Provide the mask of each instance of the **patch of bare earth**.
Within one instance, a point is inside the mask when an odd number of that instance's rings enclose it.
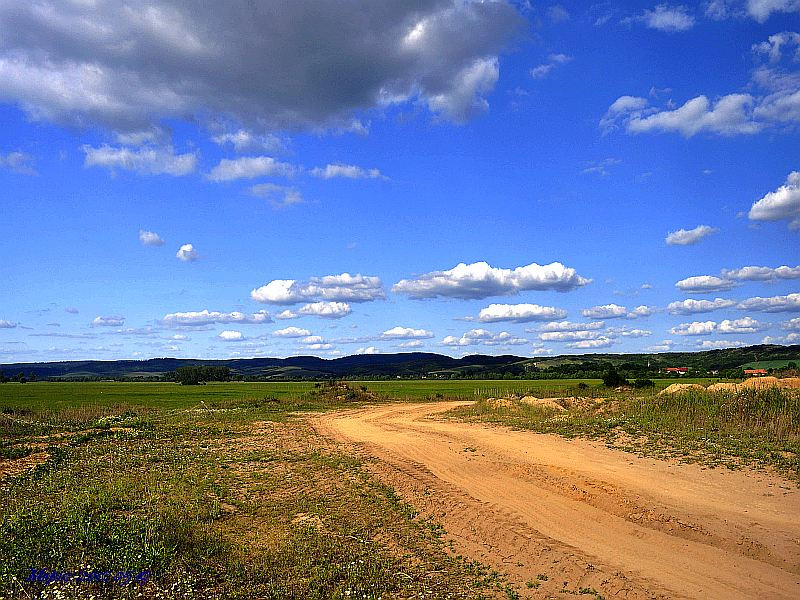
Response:
[[[696,465],[639,457],[592,442],[499,427],[438,420],[433,415],[465,403],[397,404],[315,417],[315,429],[332,439],[357,445],[361,452],[378,458],[371,469],[425,515],[441,523],[458,552],[509,574],[523,597],[563,597],[563,593],[597,592],[606,598],[800,598],[800,489],[778,476],[758,471],[713,470]]]
[[[0,459],[0,480],[20,475],[40,464],[44,463],[49,457],[49,452],[34,452],[25,457],[13,459]]]

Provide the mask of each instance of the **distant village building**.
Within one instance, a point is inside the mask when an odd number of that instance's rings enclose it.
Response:
[[[745,369],[744,371],[744,375],[747,376],[764,376],[768,374],[767,370],[763,369]]]
[[[680,375],[688,374],[689,370],[689,367],[667,367],[662,369],[661,368],[661,372],[666,373],[676,373]]]

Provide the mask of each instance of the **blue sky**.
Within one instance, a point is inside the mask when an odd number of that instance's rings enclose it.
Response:
[[[0,240],[4,282],[0,289],[0,362],[163,357],[217,358],[311,354],[329,358],[361,352],[432,351],[458,356],[475,353],[539,356],[567,353],[690,350],[765,343],[800,343],[800,2],[793,0],[732,0],[690,4],[473,2],[273,2],[263,6],[233,0],[209,13],[181,0],[39,2],[0,3],[0,180],[5,228]]]

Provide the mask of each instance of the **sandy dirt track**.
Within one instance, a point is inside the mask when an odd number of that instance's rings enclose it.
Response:
[[[764,472],[720,470],[638,457],[594,442],[441,419],[440,413],[463,403],[444,402],[420,404],[394,404],[319,416],[314,423],[319,431],[378,459],[374,471],[424,514],[442,523],[458,552],[491,565],[519,583],[536,580],[538,573],[549,574],[539,589],[529,590],[522,584],[519,592],[528,597],[566,597],[561,591],[594,588],[606,598],[800,598],[800,492],[795,484]]]

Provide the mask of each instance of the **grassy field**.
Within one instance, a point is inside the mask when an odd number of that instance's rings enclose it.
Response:
[[[0,385],[0,600],[10,598],[476,598],[516,597],[517,592],[498,574],[452,554],[437,525],[424,520],[370,474],[368,457],[320,437],[299,414],[305,411],[326,411],[392,400],[479,399],[475,405],[452,413],[457,418],[495,423],[568,436],[589,436],[628,451],[736,467],[749,463],[777,468],[800,479],[800,399],[796,393],[754,392],[749,395],[656,395],[671,380],[657,381],[655,391],[618,393],[604,388],[596,381],[385,381],[327,385],[308,383],[228,383],[189,387],[168,383],[33,383]],[[561,411],[512,403],[502,407],[484,400],[512,395],[583,396],[586,404]],[[28,581],[32,569],[75,575],[71,581]],[[83,581],[83,574],[117,577],[118,581]]]
[[[500,575],[448,552],[439,527],[422,519],[368,471],[368,460],[317,435],[305,420],[292,417],[299,410],[324,411],[382,401],[376,394],[355,387],[302,384],[229,384],[189,387],[161,384],[71,384],[31,383],[0,386],[0,596],[7,598],[474,598],[515,597]],[[62,574],[68,581],[46,581]]]
[[[314,389],[314,383],[296,382],[245,383],[213,383],[201,386],[182,386],[175,383],[123,382],[30,382],[25,384],[11,383],[0,385],[0,406],[15,408],[25,408],[38,411],[82,407],[101,407],[123,404],[136,407],[166,409],[183,409],[196,406],[203,402],[209,406],[249,399],[261,399],[271,397],[281,400],[297,400],[305,393]]]
[[[312,382],[247,382],[215,383],[199,386],[182,386],[175,383],[127,382],[30,382],[25,384],[11,383],[0,385],[0,406],[38,410],[59,410],[78,407],[103,407],[121,404],[138,407],[172,410],[199,406],[201,402],[211,407],[222,404],[268,397],[294,403],[296,411],[301,409],[304,395],[316,388]],[[391,380],[387,381],[357,381],[350,384],[355,388],[365,387],[369,390],[387,398],[406,400],[422,400],[435,397],[466,399],[482,396],[516,393],[523,391],[559,390],[576,386],[579,380],[505,381],[481,381]],[[596,386],[600,381],[590,381]]]
[[[499,403],[480,400],[473,405],[451,411],[452,416],[471,421],[489,422],[545,433],[554,433],[569,437],[579,436],[604,440],[609,446],[644,455],[736,468],[746,465],[774,468],[800,483],[800,390],[752,389],[719,393],[696,390],[675,394],[659,394],[658,387],[645,391],[616,391],[591,388],[584,390],[579,401],[565,407],[530,405],[514,400]]]
[[[198,406],[202,402],[210,407],[227,403],[272,398],[297,404],[295,410],[302,410],[303,395],[315,389],[313,382],[255,382],[210,383],[202,386],[182,386],[175,383],[125,382],[30,382],[25,384],[9,383],[0,385],[0,407],[19,408],[41,411],[80,407],[105,407],[120,404],[143,408],[182,409]],[[557,379],[551,380],[439,380],[420,380],[356,381],[350,383],[355,389],[364,386],[370,391],[387,398],[405,400],[421,400],[437,398],[472,399],[479,397],[502,397],[514,394],[560,394],[575,389],[580,382],[595,388],[602,386],[600,380]],[[670,379],[654,380],[659,390],[673,382],[706,383],[719,380],[704,379]]]
[[[38,410],[60,410],[65,408],[94,406],[98,407],[122,404],[139,407],[166,409],[183,409],[197,406],[202,402],[211,407],[221,404],[268,397],[295,403],[300,408],[305,394],[315,389],[315,384],[310,382],[245,382],[215,383],[199,386],[183,386],[173,383],[126,382],[36,382],[24,384],[12,383],[0,385],[0,406]],[[518,393],[550,391],[557,392],[576,387],[580,380],[522,380],[415,380],[353,381],[350,386],[357,388],[365,387],[370,391],[388,398],[404,400],[423,400],[433,398],[469,399]],[[585,380],[589,385],[600,386],[600,380]]]

